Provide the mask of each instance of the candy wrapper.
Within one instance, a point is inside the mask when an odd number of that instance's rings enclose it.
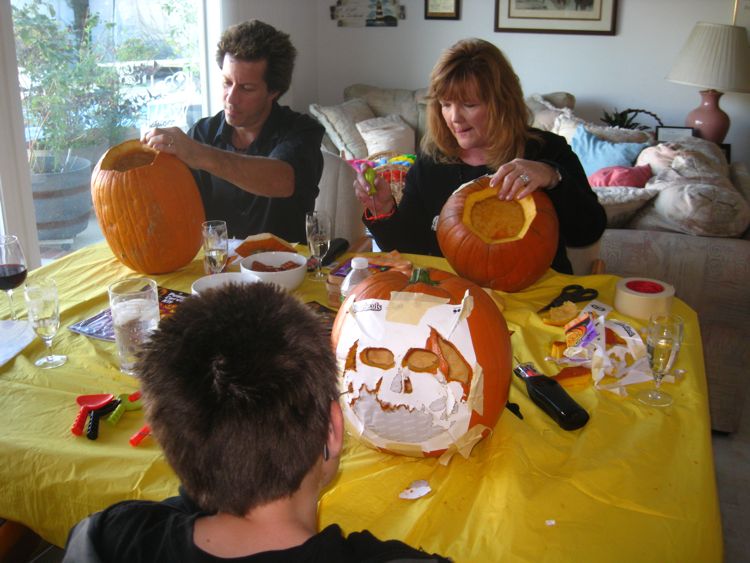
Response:
[[[547,358],[561,366],[576,366],[589,368],[596,388],[610,391],[623,396],[628,395],[625,386],[652,380],[645,345],[639,333],[631,326],[622,321],[605,318],[611,308],[602,303],[594,301],[580,313],[580,315],[564,326],[566,347],[559,358]]]

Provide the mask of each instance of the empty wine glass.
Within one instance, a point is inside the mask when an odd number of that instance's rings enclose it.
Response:
[[[59,310],[59,304],[57,288],[53,280],[48,278],[39,278],[27,282],[24,293],[28,311],[29,320],[35,332],[43,341],[46,347],[46,354],[35,361],[35,365],[42,368],[54,368],[65,364],[67,360],[66,355],[57,355],[52,353],[52,341],[59,328],[60,323]]]
[[[330,243],[332,232],[332,226],[330,217],[325,211],[311,211],[306,213],[306,230],[307,240],[311,255],[315,262],[315,267],[316,271],[312,279],[318,281],[323,281],[325,277],[321,270],[323,256],[327,253]]]
[[[228,238],[226,221],[221,220],[213,220],[202,223],[203,244],[204,254],[204,268],[206,273],[213,274],[222,272],[227,263],[228,255]]]
[[[0,290],[5,291],[8,297],[11,319],[16,320],[17,318],[14,307],[12,295],[14,289],[21,285],[25,280],[27,276],[27,270],[24,255],[18,239],[15,235],[0,235]]]
[[[655,388],[641,391],[637,396],[638,400],[645,404],[653,406],[665,407],[671,405],[673,401],[671,396],[660,389],[660,384],[663,377],[672,369],[681,345],[684,327],[683,321],[679,316],[659,313],[651,316],[648,324],[646,341],[648,357],[655,382]]]

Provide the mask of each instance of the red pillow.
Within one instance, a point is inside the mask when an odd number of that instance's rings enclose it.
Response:
[[[649,165],[643,165],[634,167],[616,166],[612,166],[603,168],[597,171],[588,177],[589,182],[592,187],[606,187],[615,186],[638,187],[644,187],[649,178],[653,175]]]

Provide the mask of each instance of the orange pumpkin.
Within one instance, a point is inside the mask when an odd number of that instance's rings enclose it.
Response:
[[[435,456],[458,451],[468,457],[472,447],[494,427],[507,401],[511,371],[509,334],[505,320],[491,297],[475,284],[440,269],[414,270],[411,277],[393,270],[375,274],[357,285],[341,306],[333,325],[332,338],[339,364],[342,408],[349,429],[368,445],[384,451],[413,456]]]
[[[558,218],[551,201],[547,195],[538,190],[520,200],[503,201],[497,198],[497,188],[489,187],[489,177],[485,176],[463,186],[448,198],[443,207],[438,221],[437,232],[438,243],[443,254],[449,263],[458,274],[482,286],[509,292],[520,291],[538,280],[550,266],[555,256],[559,237]]]
[[[159,274],[171,272],[184,266],[194,258],[202,243],[201,224],[205,219],[204,209],[194,178],[186,165],[173,155],[154,150],[137,140],[131,140],[110,148],[98,162],[92,174],[91,185],[93,205],[99,225],[115,257],[128,267],[136,271],[148,274]]]

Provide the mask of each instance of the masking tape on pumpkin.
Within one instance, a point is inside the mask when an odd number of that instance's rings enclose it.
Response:
[[[642,320],[647,320],[653,313],[667,313],[671,311],[672,301],[675,294],[674,287],[662,281],[648,278],[623,278],[617,282],[614,304],[615,309],[620,313]]]
[[[392,292],[390,301],[388,306],[386,320],[389,322],[397,322],[407,324],[416,325],[420,324],[422,318],[427,311],[437,305],[442,305],[449,302],[448,298],[412,292]]]

